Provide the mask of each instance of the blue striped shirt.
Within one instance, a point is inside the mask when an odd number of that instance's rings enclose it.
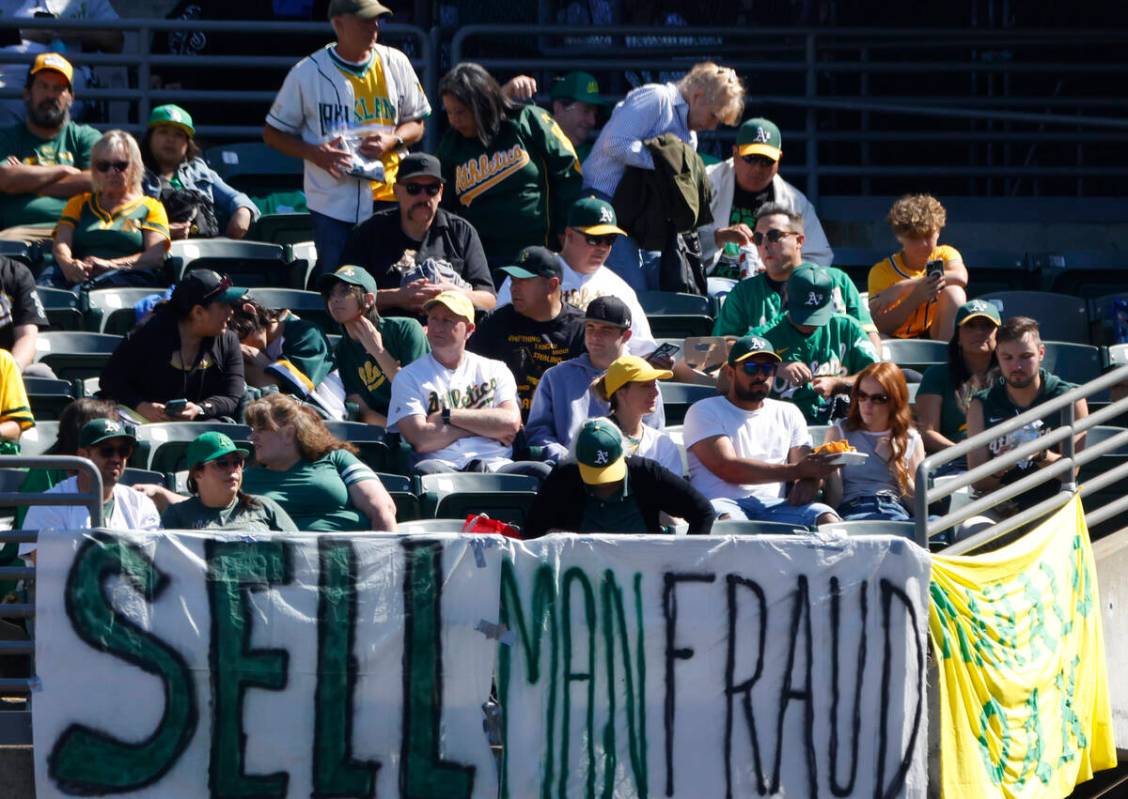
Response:
[[[688,122],[689,105],[674,83],[648,84],[631,91],[615,108],[582,166],[584,177],[584,188],[596,191],[611,199],[627,166],[654,169],[653,159],[642,141],[667,133],[672,133],[696,149],[697,143],[696,133],[690,130]]]

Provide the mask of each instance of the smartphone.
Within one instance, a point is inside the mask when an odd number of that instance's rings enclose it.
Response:
[[[183,413],[188,403],[188,399],[175,399],[168,401],[165,405],[165,411],[166,415],[179,415]]]
[[[673,360],[681,348],[681,346],[667,342],[662,344],[645,359],[651,362],[668,358]]]
[[[944,269],[944,260],[939,259],[929,261],[926,265],[926,276],[930,279],[937,274],[943,277]]]

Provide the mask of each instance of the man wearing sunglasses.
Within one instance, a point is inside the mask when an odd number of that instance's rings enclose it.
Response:
[[[398,206],[379,211],[351,231],[342,256],[342,263],[362,266],[375,278],[377,286],[377,308],[382,314],[412,316],[422,321],[424,305],[444,291],[463,292],[477,309],[493,309],[496,301],[493,281],[477,231],[467,220],[440,207],[445,185],[439,160],[430,154],[414,153],[402,159],[393,191]],[[394,268],[408,250],[414,251],[416,264],[429,258],[447,262],[469,287],[420,279],[401,285],[401,272]]]
[[[76,454],[92,461],[101,474],[104,527],[115,530],[152,530],[161,528],[159,512],[150,498],[119,482],[137,443],[134,428],[114,419],[100,418],[89,421],[80,429]],[[38,504],[30,507],[23,524],[24,529],[44,531],[51,529],[64,530],[86,529],[90,527],[89,511],[83,504],[73,506]],[[45,492],[44,503],[48,502],[51,494],[87,493],[94,490],[88,472],[80,471],[77,476],[68,478]],[[20,544],[20,555],[34,558],[35,544]]]
[[[805,260],[827,267],[833,262],[833,253],[813,206],[803,193],[779,176],[779,165],[782,158],[782,139],[778,126],[769,119],[756,118],[745,121],[739,129],[731,158],[708,167],[707,173],[714,190],[711,203],[712,223],[698,229],[701,242],[703,260],[706,265],[720,264],[723,256],[726,264],[736,264],[742,248],[753,245],[752,236],[763,206],[774,203],[797,213],[803,221],[805,230]],[[711,276],[738,279],[740,275],[734,270],[725,272],[712,271]],[[753,271],[760,268],[760,263],[748,264]]]

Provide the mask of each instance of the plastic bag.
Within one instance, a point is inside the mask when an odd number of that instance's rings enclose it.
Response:
[[[517,539],[522,539],[520,531],[508,524],[499,520],[492,519],[483,513],[467,515],[462,532],[467,533],[490,534],[498,534]]]

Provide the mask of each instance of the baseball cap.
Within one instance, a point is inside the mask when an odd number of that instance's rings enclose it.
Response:
[[[734,342],[728,356],[728,365],[735,365],[755,355],[764,354],[772,356],[777,362],[782,360],[775,350],[772,344],[764,337],[752,335],[747,335]]]
[[[670,379],[673,375],[672,371],[657,369],[644,359],[638,356],[626,355],[620,357],[611,363],[603,379],[608,396],[613,394],[626,383],[633,382],[644,382],[657,379]]]
[[[579,101],[594,105],[604,105],[607,101],[599,94],[600,88],[595,76],[585,71],[575,70],[554,79],[549,95],[552,100],[568,100]]]
[[[84,448],[91,447],[111,439],[124,438],[130,440],[133,444],[137,444],[136,429],[133,425],[125,424],[115,419],[103,418],[97,418],[87,422],[79,431],[78,446]]]
[[[389,15],[394,12],[376,0],[331,0],[328,9],[329,20],[337,16],[351,14],[366,19],[376,18],[383,15]]]
[[[377,293],[378,289],[375,279],[366,269],[353,265],[343,265],[333,272],[321,276],[318,281],[319,291],[324,292],[336,282],[340,282],[361,287],[368,293]]]
[[[828,323],[835,313],[833,301],[833,280],[829,271],[805,261],[795,268],[787,283],[787,309],[791,320],[797,324],[819,327]]]
[[[626,466],[621,433],[613,423],[605,419],[596,419],[585,422],[577,435],[576,456],[582,481],[589,485],[600,485],[620,481],[626,477]]]
[[[971,319],[978,317],[983,317],[989,319],[997,326],[1001,326],[1001,318],[997,307],[988,301],[976,299],[963,304],[958,310],[955,319],[956,325],[960,326]]]
[[[67,80],[73,91],[73,67],[68,60],[58,53],[52,52],[40,53],[35,59],[31,68],[28,74],[33,75],[44,70],[51,70],[61,73]]]
[[[175,287],[171,296],[171,303],[180,310],[187,311],[196,305],[205,305],[215,302],[231,303],[241,298],[247,293],[247,289],[233,286],[231,279],[212,270],[198,268],[187,273]]]
[[[514,265],[502,267],[501,271],[515,278],[526,279],[540,277],[549,278],[553,277],[562,278],[563,274],[563,268],[559,257],[547,248],[539,246],[531,246],[523,249],[518,255]]]
[[[194,137],[194,127],[192,117],[182,108],[174,104],[167,104],[153,108],[147,126],[151,128],[161,125],[169,125],[179,128],[190,137]]]
[[[425,176],[436,178],[441,183],[445,182],[441,172],[441,162],[434,156],[426,153],[419,152],[409,154],[400,160],[397,173],[397,181],[402,181],[410,177]]]
[[[738,131],[736,142],[738,154],[742,156],[755,154],[767,157],[777,162],[782,154],[782,143],[780,131],[777,125],[766,118],[755,118],[748,120],[742,124]]]
[[[585,312],[585,320],[600,321],[625,329],[631,327],[633,322],[630,309],[622,300],[615,296],[609,295],[594,299],[589,303]]]
[[[475,312],[473,304],[464,293],[457,291],[444,291],[424,304],[424,311],[429,311],[435,304],[442,304],[457,315],[463,317],[472,323],[475,318]]]
[[[567,217],[567,226],[577,229],[585,233],[595,235],[602,235],[615,234],[626,235],[626,232],[617,226],[617,218],[613,206],[609,203],[596,197],[586,197],[578,199],[570,208]]]
[[[228,454],[235,453],[241,454],[245,457],[249,455],[249,450],[237,447],[231,438],[225,434],[217,431],[210,431],[197,436],[186,448],[186,459],[189,470],[193,469],[198,465],[211,461]]]

